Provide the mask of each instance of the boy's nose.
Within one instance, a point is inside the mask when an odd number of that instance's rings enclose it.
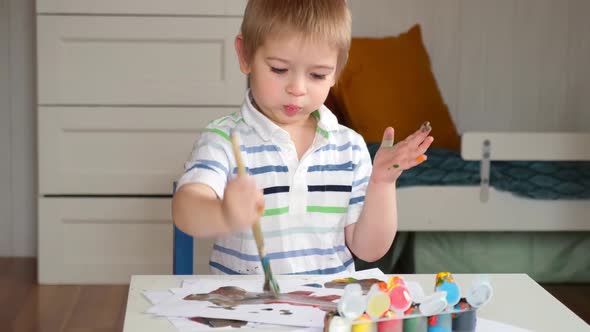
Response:
[[[292,95],[295,96],[302,96],[306,93],[306,89],[305,84],[303,79],[299,78],[295,78],[291,79],[287,87],[287,92]]]

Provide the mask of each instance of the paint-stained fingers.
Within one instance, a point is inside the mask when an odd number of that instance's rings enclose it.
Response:
[[[410,162],[410,166],[407,167],[410,168],[420,164],[427,160],[427,155],[426,157],[425,153],[428,149],[432,143],[434,139],[432,136],[429,136],[424,139],[424,141],[417,147],[416,151],[418,155],[414,160]]]
[[[390,166],[386,169],[390,170],[393,170],[404,171],[420,164],[427,160],[427,156],[425,154],[421,154],[414,158],[403,162],[398,162],[392,161]]]
[[[432,129],[430,122],[426,121],[421,125],[419,129],[409,136],[407,140],[413,144],[416,145],[420,145],[425,139],[431,131]]]
[[[395,133],[393,128],[391,127],[389,127],[385,129],[382,140],[381,147],[388,148],[389,148],[393,147],[394,143],[394,137]]]
[[[414,167],[426,161],[427,160],[427,156],[423,154],[421,155],[420,155],[414,159],[409,161],[408,164],[409,165],[405,168],[408,169]]]
[[[420,132],[425,133],[429,133],[432,129],[431,125],[429,121],[425,121],[421,126],[419,130]]]

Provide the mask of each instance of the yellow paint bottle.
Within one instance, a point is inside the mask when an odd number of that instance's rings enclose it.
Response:
[[[365,313],[356,320],[353,323],[352,327],[351,332],[377,332],[377,324],[371,321],[371,319],[369,315]]]

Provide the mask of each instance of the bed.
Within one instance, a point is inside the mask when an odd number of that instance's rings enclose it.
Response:
[[[461,153],[443,149],[430,149],[428,162],[404,173],[398,181],[399,234],[392,249],[376,266],[391,271],[399,264],[404,263],[401,271],[410,269],[417,273],[430,273],[442,270],[450,270],[463,273],[502,272],[526,272],[539,282],[590,282],[590,147],[590,133],[508,133],[475,132],[462,134]],[[369,150],[373,156],[380,144],[368,143]],[[374,265],[359,261],[360,269]]]
[[[386,256],[374,264],[357,261],[357,269],[376,265],[386,272],[406,272],[431,273],[443,270],[466,273],[523,272],[542,282],[590,282],[590,186],[590,133],[584,123],[568,126],[554,125],[554,132],[546,132],[551,128],[550,119],[564,119],[570,112],[562,116],[546,111],[574,105],[557,102],[559,94],[547,95],[544,86],[554,86],[557,76],[537,77],[544,80],[537,84],[534,76],[514,77],[492,58],[475,57],[477,49],[485,56],[489,50],[477,42],[470,43],[460,31],[452,37],[466,43],[449,57],[443,45],[453,45],[454,39],[443,39],[431,25],[428,31],[434,56],[443,57],[436,59],[441,86],[451,99],[445,101],[423,42],[421,26],[417,24],[399,35],[382,38],[369,37],[353,38],[347,64],[325,103],[343,124],[356,130],[369,142],[380,142],[385,125],[394,126],[398,140],[410,134],[425,121],[431,122],[435,139],[428,153],[428,161],[404,173],[398,181],[399,232],[392,247]],[[527,45],[493,44],[508,48],[517,47],[528,55]],[[578,128],[585,131],[560,132],[562,128]],[[374,154],[379,144],[368,143],[369,150]],[[496,130],[478,131],[472,128],[492,128]],[[530,63],[543,59],[527,58]],[[548,118],[537,121],[540,114]],[[531,128],[530,133],[518,128]],[[532,92],[545,96],[540,99]],[[518,74],[518,67],[510,67]]]

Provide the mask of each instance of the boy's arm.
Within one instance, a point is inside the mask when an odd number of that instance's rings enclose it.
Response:
[[[222,201],[217,196],[214,190],[210,187],[204,184],[198,183],[190,183],[182,186],[174,195],[172,202],[172,217],[175,224],[179,229],[188,234],[197,237],[213,237],[230,232],[230,228],[225,220],[222,210]]]
[[[382,144],[374,159],[372,173],[366,191],[363,207],[357,222],[346,227],[345,232],[346,242],[351,251],[360,259],[371,262],[381,258],[390,248],[397,230],[396,182],[403,171],[411,168],[426,160],[425,152],[434,140],[429,134],[431,130],[430,124],[426,122],[415,133],[393,146],[394,130],[390,127],[385,130]]]
[[[376,261],[385,255],[391,246],[397,230],[397,215],[396,192],[395,184],[387,183],[377,183],[370,181],[367,188],[363,209],[357,222],[346,227],[345,230],[346,241],[349,248],[357,257],[365,261],[370,262]]]

